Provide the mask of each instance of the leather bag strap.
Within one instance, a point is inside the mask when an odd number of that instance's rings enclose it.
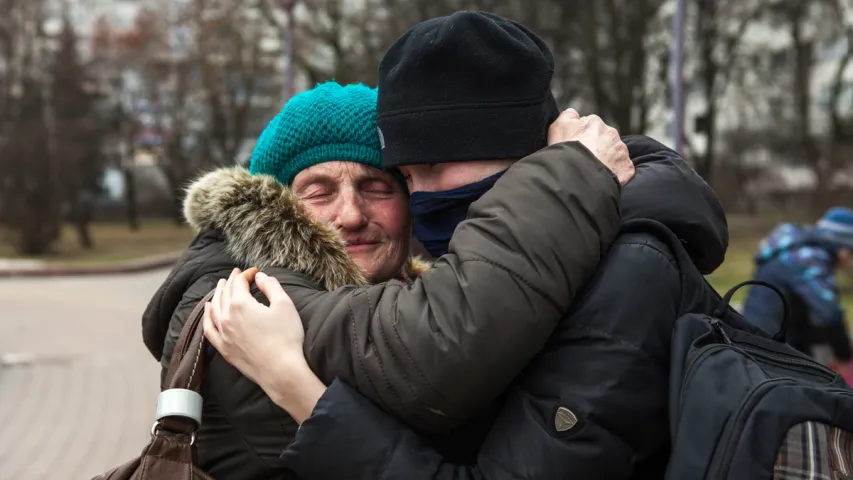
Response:
[[[175,388],[191,390],[200,393],[201,381],[204,370],[204,348],[205,340],[203,330],[204,305],[213,297],[215,290],[211,290],[198,303],[192,311],[186,321],[176,344],[168,367],[161,386],[161,390]]]

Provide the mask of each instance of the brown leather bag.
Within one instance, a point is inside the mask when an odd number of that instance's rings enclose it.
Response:
[[[202,318],[204,305],[214,295],[212,290],[199,302],[190,315],[177,342],[167,371],[163,381],[157,407],[157,420],[152,429],[151,442],[143,450],[140,456],[123,465],[92,479],[100,480],[214,480],[196,465],[195,435],[201,420],[202,402],[200,390],[204,367],[204,342]]]

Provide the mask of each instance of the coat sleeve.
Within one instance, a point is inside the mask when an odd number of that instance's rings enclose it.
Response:
[[[843,323],[844,317],[834,273],[831,266],[832,262],[828,253],[822,251],[817,252],[813,249],[809,249],[807,254],[802,254],[801,274],[792,279],[792,288],[808,306],[811,312],[813,319],[817,324],[824,325]]]
[[[570,142],[549,147],[515,163],[489,191],[469,208],[468,218],[456,228],[447,253],[410,285],[393,281],[367,287],[346,287],[330,292],[320,290],[312,282],[293,276],[279,279],[294,302],[306,327],[305,351],[310,366],[327,385],[337,376],[408,424],[425,431],[442,432],[459,425],[470,413],[499,395],[542,346],[594,270],[604,252],[615,237],[620,223],[619,186],[613,175],[580,143]]]
[[[562,322],[546,348],[508,390],[501,409],[479,451],[475,465],[459,465],[447,460],[410,428],[395,419],[340,380],[333,381],[297,434],[294,443],[283,452],[282,460],[302,478],[427,479],[444,480],[534,478],[574,478],[612,480],[626,479],[644,470],[637,466],[667,448],[668,345],[669,333],[678,314],[681,297],[680,278],[677,268],[660,252],[646,245],[618,245],[602,266],[608,271],[591,282],[591,291],[571,317]],[[576,416],[578,424],[562,433],[555,428],[555,415],[559,407],[569,408]]]
[[[835,276],[831,266],[832,260],[827,252],[815,252],[812,248],[809,255],[802,254],[801,258],[804,263],[801,267],[801,274],[791,279],[791,287],[808,307],[811,315],[814,341],[829,344],[835,357],[841,361],[848,362],[853,356],[851,349],[851,342],[845,321],[845,313],[841,303]]]

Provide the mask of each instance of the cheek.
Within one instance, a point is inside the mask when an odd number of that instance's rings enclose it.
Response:
[[[401,198],[379,202],[373,205],[371,209],[373,222],[379,226],[384,232],[389,237],[393,240],[403,240],[409,237],[409,222],[408,201],[406,197]]]
[[[437,170],[426,168],[411,171],[408,181],[408,187],[411,192],[427,192],[440,190],[440,176],[436,175]]]
[[[334,205],[313,205],[308,202],[303,202],[303,206],[306,213],[313,221],[320,223],[333,222],[335,219],[335,213],[336,209]]]

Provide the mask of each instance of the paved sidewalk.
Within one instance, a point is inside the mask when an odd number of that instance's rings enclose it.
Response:
[[[51,480],[55,479],[86,480],[138,455],[146,443],[155,408],[159,377],[159,366],[141,343],[140,318],[145,306],[168,271],[161,270],[142,274],[59,278],[18,278],[0,279],[0,440],[0,479]]]
[[[11,277],[41,277],[107,275],[145,272],[165,268],[170,268],[179,258],[183,252],[174,252],[170,253],[154,255],[123,261],[94,264],[74,265],[57,265],[37,260],[20,260],[0,258],[0,278]]]

